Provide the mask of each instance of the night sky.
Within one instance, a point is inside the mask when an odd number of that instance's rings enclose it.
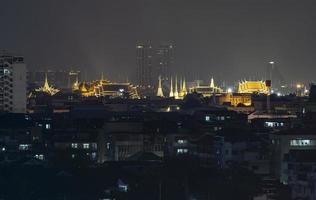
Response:
[[[135,57],[135,44],[140,41],[150,41],[157,45],[161,42],[172,42],[176,45],[175,59],[175,69],[188,76],[209,79],[213,75],[217,80],[221,79],[231,82],[246,78],[261,78],[265,76],[267,63],[271,60],[276,61],[279,69],[288,82],[299,80],[310,81],[316,80],[316,0],[309,0],[209,0],[205,1],[191,0],[171,0],[167,1],[149,0],[45,0],[1,0],[0,11],[0,49],[5,49],[25,56],[29,69],[66,69],[70,67],[84,71],[91,77],[95,77],[97,73],[103,71],[106,76],[111,79],[123,79],[127,76],[132,77],[136,70]]]

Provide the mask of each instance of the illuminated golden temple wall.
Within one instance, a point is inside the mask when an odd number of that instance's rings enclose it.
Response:
[[[247,81],[239,83],[238,92],[239,93],[253,93],[264,94],[268,94],[269,89],[263,81]]]
[[[252,103],[251,96],[250,94],[225,94],[219,97],[219,102],[221,105],[225,103],[229,103],[230,105],[235,107],[241,104],[245,106],[251,106]]]

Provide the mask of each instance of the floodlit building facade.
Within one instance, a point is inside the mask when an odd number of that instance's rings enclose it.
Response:
[[[264,94],[268,94],[269,90],[269,89],[266,85],[264,81],[243,81],[239,83],[238,89],[238,93],[253,93]]]

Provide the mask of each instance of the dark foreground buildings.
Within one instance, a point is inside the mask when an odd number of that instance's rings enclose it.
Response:
[[[24,114],[1,112],[0,120],[0,199],[179,199],[316,199],[314,171],[316,162],[313,156],[316,148],[315,119],[315,92],[312,86],[309,98],[292,96],[282,97],[271,97],[271,111],[266,113],[265,97],[259,96],[252,96],[252,113],[247,109],[235,108],[225,105],[217,105],[213,98],[203,97],[195,93],[189,94],[182,100],[171,98],[134,99],[124,98],[103,98],[87,97],[74,93],[61,92],[53,96],[38,92],[28,101],[28,112]]]

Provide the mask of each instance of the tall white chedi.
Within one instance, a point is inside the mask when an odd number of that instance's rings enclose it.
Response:
[[[176,75],[175,82],[175,88],[174,97],[177,99],[179,97],[178,88],[177,80],[177,76]]]
[[[164,97],[163,93],[161,80],[161,76],[159,76],[158,80],[159,78],[159,82],[157,92],[157,96],[160,97]]]

